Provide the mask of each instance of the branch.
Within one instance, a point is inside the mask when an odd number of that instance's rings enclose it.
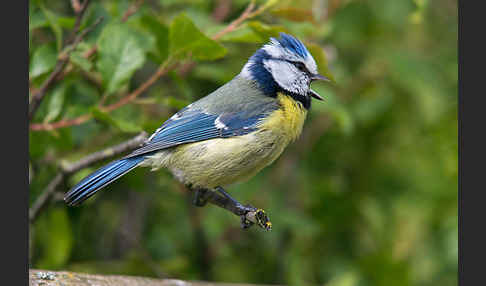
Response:
[[[43,208],[50,200],[52,196],[60,184],[63,182],[64,178],[64,174],[62,172],[57,174],[42,193],[36,200],[32,206],[29,210],[29,222],[32,223],[37,217],[39,213]]]
[[[50,75],[42,84],[40,88],[36,92],[36,93],[32,95],[31,100],[29,106],[29,112],[28,117],[29,121],[31,121],[37,109],[45,95],[47,91],[52,85],[55,81],[57,77],[61,74],[68,60],[66,59],[58,59],[58,62],[57,62],[53,72]]]
[[[152,85],[161,77],[166,74],[171,70],[175,68],[179,63],[170,63],[171,61],[169,58],[165,63],[161,65],[155,73],[147,80],[134,91],[125,97],[124,97],[117,102],[102,108],[103,111],[109,112],[129,103],[135,99]]]
[[[40,212],[52,198],[58,187],[62,184],[66,177],[80,170],[98,162],[115,156],[138,147],[141,144],[147,139],[147,132],[142,132],[137,136],[122,143],[88,155],[74,163],[68,164],[61,164],[60,171],[48,185],[46,188],[33,204],[29,211],[29,221],[30,223],[34,222]]]
[[[170,59],[165,61],[151,77],[144,82],[141,86],[131,93],[121,99],[117,102],[105,107],[100,107],[101,110],[108,112],[112,111],[131,102],[144,92],[157,81],[157,80],[168,72],[179,66],[179,62],[172,62]],[[246,20],[254,17],[262,13],[268,6],[265,5],[261,6],[256,10],[254,10],[255,6],[254,1],[252,1],[240,16],[229,24],[229,25],[219,32],[211,37],[212,39],[216,41],[226,34],[231,32],[240,27],[241,24]],[[52,130],[71,126],[75,125],[79,125],[84,123],[92,118],[92,114],[87,114],[71,119],[65,119],[52,123],[34,123],[30,125],[30,130],[35,131]],[[193,65],[189,63],[187,68],[191,68]]]
[[[161,77],[174,68],[178,63],[170,64],[169,65],[167,61],[165,65],[160,66],[158,70],[146,81],[134,91],[113,104],[106,106],[99,106],[100,110],[107,112],[110,112],[123,106],[133,101],[141,94],[145,91],[152,85]],[[73,119],[68,119],[62,120],[52,123],[35,123],[30,125],[30,129],[34,131],[45,130],[52,130],[75,125],[79,125],[91,119],[93,115],[89,114],[85,114],[80,116]]]
[[[33,269],[29,269],[29,286],[40,285],[67,285],[88,286],[92,285],[119,286],[126,286],[130,285],[139,286],[216,286],[249,286],[253,284],[219,283],[199,281],[187,281],[176,279],[158,279],[143,277],[115,275],[100,275],[88,274],[64,271],[50,271]]]

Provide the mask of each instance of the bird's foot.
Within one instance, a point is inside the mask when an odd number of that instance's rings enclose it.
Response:
[[[258,209],[250,205],[243,205],[236,200],[221,187],[216,187],[215,189],[217,193],[207,189],[194,189],[195,193],[193,201],[193,204],[200,207],[204,206],[208,201],[231,212],[240,217],[241,221],[241,226],[244,230],[255,224],[267,231],[271,230],[272,225],[266,213],[263,209]]]
[[[244,230],[250,227],[254,224],[258,225],[259,226],[265,230],[268,231],[272,229],[272,224],[269,219],[266,213],[263,209],[258,209],[251,206],[245,206],[245,213],[240,216],[241,220],[241,226]]]

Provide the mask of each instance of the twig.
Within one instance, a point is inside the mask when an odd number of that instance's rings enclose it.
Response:
[[[219,0],[217,5],[213,11],[211,16],[212,16],[213,19],[218,22],[222,22],[228,15],[231,9],[231,4],[232,4],[230,0]]]
[[[239,27],[245,20],[251,17],[253,17],[262,12],[264,11],[262,9],[261,12],[255,11],[253,11],[254,6],[254,2],[252,1],[238,18],[232,21],[229,25],[219,32],[211,37],[215,41],[220,39],[223,36],[228,33],[233,31]],[[196,63],[193,61],[189,61],[183,65],[179,71],[179,75],[181,76],[186,74],[195,67]],[[254,13],[257,12],[259,13]]]
[[[121,21],[124,22],[132,15],[137,12],[141,5],[143,4],[144,0],[136,0],[126,11],[122,17]]]
[[[103,21],[104,17],[102,16],[100,16],[92,25],[82,31],[79,35],[75,37],[73,42],[71,46],[70,46],[68,50],[69,52],[75,49],[75,48],[83,39],[86,35],[88,33],[91,31],[99,24]]]
[[[29,121],[31,121],[40,104],[42,100],[45,96],[47,92],[58,79],[62,73],[65,67],[69,60],[69,56],[70,54],[82,40],[88,32],[89,32],[102,21],[103,17],[99,17],[94,24],[89,27],[85,29],[77,36],[73,36],[69,43],[68,48],[59,55],[58,60],[55,67],[53,71],[49,76],[42,84],[40,88],[32,95],[31,100],[29,106],[29,112],[28,117]],[[80,22],[86,8],[88,1],[83,2],[82,10],[78,14],[76,19],[76,23]],[[73,35],[77,34],[79,27],[75,25],[74,31]]]
[[[63,70],[54,80],[56,81],[60,81],[64,79],[74,68],[74,67],[72,63],[68,63],[66,67]],[[95,84],[99,87],[102,85],[101,81],[92,75],[87,73],[82,70],[81,69],[81,73],[89,80]],[[83,53],[82,57],[86,59],[89,59],[93,54],[97,52],[97,46],[93,45],[90,49]],[[36,92],[38,91],[29,86],[31,94]]]
[[[81,5],[78,0],[71,0],[71,4],[76,14],[80,12],[78,11],[80,11],[82,6]]]
[[[73,8],[76,14],[77,14],[74,27],[73,26],[73,31],[69,40],[68,39],[68,43],[73,42],[76,35],[79,31],[81,24],[81,22],[87,7],[89,3],[89,0],[83,0],[85,1],[81,4],[77,1],[73,0],[72,3]]]
[[[241,15],[222,30],[216,34],[212,36],[213,41],[214,40],[218,40],[224,35],[232,31],[237,28],[240,24],[248,18],[249,18],[252,13],[254,6],[255,6],[253,0],[247,7]]]
[[[97,52],[97,45],[95,44],[81,56],[85,57],[84,58],[88,59],[94,54]]]
[[[171,62],[171,60],[166,60],[152,76],[144,82],[141,86],[131,93],[121,99],[117,102],[105,107],[100,107],[101,110],[108,112],[112,111],[131,102],[156,82],[161,77],[178,66],[179,66],[179,62]],[[246,20],[256,16],[263,12],[267,7],[264,5],[255,10],[254,11],[255,3],[252,1],[238,18],[233,21],[225,28],[210,38],[216,41],[226,34],[238,28]],[[72,119],[65,119],[52,123],[32,123],[30,126],[30,130],[36,131],[51,130],[82,124],[92,118],[91,114],[86,114]]]
[[[59,173],[54,178],[48,185],[46,188],[33,204],[29,211],[29,222],[32,223],[37,217],[39,213],[47,204],[52,198],[61,183],[62,184],[66,177],[74,173],[95,163],[117,155],[133,149],[137,147],[147,139],[147,132],[142,132],[137,136],[122,143],[91,154],[74,163],[68,164],[61,164]]]

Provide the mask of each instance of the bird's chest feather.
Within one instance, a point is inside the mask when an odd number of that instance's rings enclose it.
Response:
[[[260,123],[260,128],[264,130],[269,130],[277,136],[282,138],[287,144],[298,138],[302,131],[303,125],[306,117],[307,111],[300,102],[296,101],[290,97],[279,92],[277,99],[280,105],[280,108],[271,113],[267,118]]]

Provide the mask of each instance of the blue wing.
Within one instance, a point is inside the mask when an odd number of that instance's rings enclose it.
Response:
[[[246,111],[228,112],[217,114],[210,114],[200,110],[193,110],[186,107],[164,123],[149,139],[145,145],[136,150],[127,156],[128,158],[175,146],[182,144],[195,142],[217,138],[226,138],[236,136],[244,135],[256,130],[258,123],[267,115],[269,110],[258,114],[245,112]]]

